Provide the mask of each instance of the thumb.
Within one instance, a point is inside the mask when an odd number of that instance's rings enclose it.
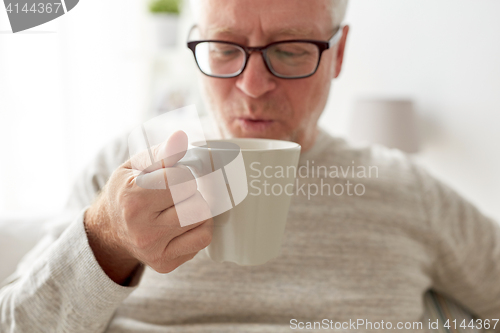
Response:
[[[183,158],[186,152],[188,144],[188,138],[185,132],[181,131],[177,131],[170,136],[165,142],[161,143],[139,153],[130,158],[130,160],[126,162],[125,167],[129,168],[147,173],[166,167],[174,166],[179,160]]]
[[[155,160],[152,166],[147,168],[149,172],[156,170],[163,167],[170,167],[174,165],[185,156],[188,146],[188,138],[185,132],[181,131],[177,131],[170,136],[166,141],[158,145],[151,148],[152,154]],[[163,163],[157,163],[161,160],[163,160]]]

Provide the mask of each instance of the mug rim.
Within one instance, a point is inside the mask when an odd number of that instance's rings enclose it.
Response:
[[[215,150],[229,150],[231,149],[217,148],[213,148],[209,146],[209,142],[224,142],[233,143],[238,145],[240,151],[255,151],[253,152],[266,151],[293,150],[301,149],[301,145],[295,142],[288,141],[284,140],[268,139],[260,138],[232,138],[230,139],[216,139],[206,140],[205,142],[208,146],[202,145],[204,146],[199,145],[204,141],[196,141],[189,144],[194,148],[208,149]],[[253,142],[268,143],[272,143],[282,145],[284,145],[279,147],[263,148],[248,148],[242,147],[240,143],[252,141]]]

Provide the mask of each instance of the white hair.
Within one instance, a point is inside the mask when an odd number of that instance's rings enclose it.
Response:
[[[334,27],[340,26],[345,17],[347,9],[348,1],[349,0],[331,0],[332,4],[331,8],[332,14],[332,18]]]
[[[335,27],[339,26],[345,18],[346,10],[347,10],[348,0],[330,0],[331,6],[333,25]],[[194,18],[197,23],[200,14],[200,10],[199,0],[190,0],[191,9],[193,13]],[[303,0],[306,1],[312,1],[310,0]]]

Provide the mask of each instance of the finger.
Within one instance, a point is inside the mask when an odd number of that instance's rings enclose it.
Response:
[[[198,191],[194,195],[186,200],[171,207],[161,213],[156,220],[155,227],[160,226],[164,228],[163,237],[166,244],[174,238],[200,225],[207,220],[211,218],[211,212],[206,202]],[[191,223],[182,226],[182,217],[186,215],[184,211],[191,211]]]
[[[142,174],[132,182],[127,192],[127,197],[134,201],[136,206],[146,212],[159,214],[163,211],[189,198],[197,193],[197,183],[191,171],[186,168],[174,167],[172,168],[161,169],[147,174]]]
[[[145,225],[135,224],[132,228],[128,228],[132,233],[137,234],[150,235],[145,238],[141,236],[143,242],[139,246],[139,243],[132,241],[133,246],[139,250],[142,255],[154,262],[159,261],[159,257],[163,256],[164,250],[169,243],[174,239],[179,236],[206,223],[212,219],[203,221],[183,227],[180,227],[178,223],[170,223],[173,221],[169,221],[167,225]],[[173,254],[167,259],[170,260],[186,253],[180,254]],[[172,208],[168,210],[174,210]]]
[[[135,184],[140,187],[146,189],[153,189],[164,190],[174,186],[182,184],[186,182],[191,182],[196,185],[195,177],[189,169],[190,168],[180,165],[175,167],[163,168],[153,171],[149,173],[142,173],[135,178]]]
[[[142,171],[149,167],[148,172],[150,172],[158,169],[172,166],[184,157],[188,144],[188,138],[185,132],[181,131],[177,131],[170,136],[168,140],[160,144],[153,146],[146,150],[140,152],[129,159],[123,166],[128,169],[133,169]]]
[[[199,222],[204,221],[212,217],[212,214],[209,205],[198,190],[193,196],[179,203],[176,203],[174,206],[177,217],[178,225],[182,227],[188,226]]]
[[[156,162],[162,160],[161,167],[170,167],[176,164],[179,160],[183,158],[187,150],[188,144],[188,138],[185,132],[181,131],[178,131],[173,134],[170,137],[167,141],[161,144],[155,146],[151,148],[154,157]],[[149,172],[156,170],[160,168],[160,164],[156,164],[156,168],[149,170]]]
[[[165,274],[171,272],[181,265],[188,261],[192,259],[196,256],[197,252],[187,254],[169,261],[167,261],[162,258],[155,262],[150,264],[151,269],[152,268],[159,273]]]
[[[185,232],[171,240],[167,245],[164,251],[165,252],[164,257],[169,261],[187,254],[200,251],[209,245],[212,239],[214,224],[212,218],[195,227]]]

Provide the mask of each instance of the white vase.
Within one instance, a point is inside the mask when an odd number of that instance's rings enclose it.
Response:
[[[156,13],[151,15],[153,21],[156,37],[159,47],[164,48],[169,47],[173,47],[176,45],[177,41],[179,25],[179,15],[174,14],[160,13]]]

